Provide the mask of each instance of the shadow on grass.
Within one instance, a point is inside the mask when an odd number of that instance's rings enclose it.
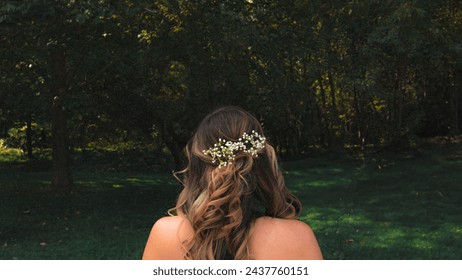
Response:
[[[75,174],[76,192],[72,194],[58,194],[50,191],[48,180],[49,174],[45,172],[12,173],[0,172],[0,194],[1,198],[0,213],[1,220],[0,227],[0,259],[140,259],[151,225],[160,217],[166,215],[166,211],[173,206],[179,189],[177,184],[170,174],[79,173]]]
[[[462,247],[462,214],[458,206],[462,198],[462,160],[449,160],[441,155],[429,153],[417,157],[395,161],[386,168],[370,165],[366,167],[351,161],[327,161],[323,159],[312,159],[308,161],[289,163],[286,173],[287,183],[302,201],[305,207],[303,219],[311,225],[317,236],[326,259],[462,259],[462,252],[457,249]],[[317,161],[323,164],[309,164]]]

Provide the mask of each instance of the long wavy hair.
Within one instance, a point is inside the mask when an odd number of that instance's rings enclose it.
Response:
[[[249,113],[238,107],[224,107],[215,111],[204,118],[185,148],[185,154],[187,161],[187,165],[185,169],[174,174],[184,186],[175,206],[170,212],[183,216],[188,219],[194,230],[194,235],[188,240],[184,242],[183,246],[186,252],[185,259],[252,259],[249,249],[249,240],[255,220],[261,216],[267,216],[279,218],[297,218],[301,212],[301,202],[287,190],[283,177],[278,165],[274,148],[268,142],[262,150],[258,150],[258,157],[241,151],[236,153],[233,164],[218,168],[217,164],[212,163],[212,158],[202,152],[217,144],[219,138],[237,142],[244,132],[249,133],[254,130],[260,135],[264,135],[259,121]]]

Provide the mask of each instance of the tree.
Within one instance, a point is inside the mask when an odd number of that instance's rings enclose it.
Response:
[[[85,107],[84,103],[88,101],[76,91],[81,90],[85,93],[89,84],[99,78],[113,63],[100,67],[101,60],[96,61],[87,69],[82,68],[85,63],[85,56],[92,51],[90,45],[96,43],[101,44],[96,49],[100,52],[106,45],[106,27],[118,29],[118,13],[126,12],[126,4],[116,5],[110,1],[88,2],[35,0],[26,2],[6,1],[1,8],[2,13],[1,22],[5,27],[2,31],[2,37],[21,52],[26,52],[43,74],[44,84],[43,88],[46,93],[49,102],[52,128],[52,160],[53,164],[52,183],[56,189],[69,190],[73,187],[71,172],[69,149],[69,132],[68,128],[69,108]],[[25,34],[23,38],[19,38],[13,34]],[[86,70],[94,70],[93,78],[89,78],[92,73]],[[14,56],[10,60],[15,61]],[[39,76],[34,78],[39,80]]]
[[[0,128],[3,135],[12,127],[41,123],[45,128],[53,124],[54,156],[56,169],[69,159],[67,149],[87,148],[137,138],[142,146],[155,142],[159,151],[165,147],[171,154],[177,167],[181,166],[181,151],[200,120],[217,106],[238,105],[255,113],[263,122],[269,139],[281,154],[288,156],[302,155],[314,148],[336,150],[346,146],[365,149],[367,145],[408,146],[414,137],[459,133],[461,124],[460,79],[462,7],[457,1],[419,1],[401,0],[373,1],[280,1],[150,0],[108,1],[33,0],[28,2],[6,1],[0,7],[1,37],[5,44],[0,45],[2,73],[0,94],[3,104],[0,117],[3,121]],[[60,179],[54,185],[69,185],[70,180]],[[54,173],[69,174],[66,170]]]

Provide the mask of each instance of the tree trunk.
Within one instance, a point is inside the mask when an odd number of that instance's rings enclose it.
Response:
[[[32,138],[32,116],[30,113],[27,117],[26,126],[26,146],[28,158],[31,159],[33,158]]]
[[[365,129],[363,112],[365,111],[364,109],[363,102],[361,102],[362,98],[358,93],[356,88],[357,87],[353,86],[353,94],[354,104],[355,114],[357,133],[357,138],[361,151],[365,151],[365,145],[366,141],[365,136]]]
[[[319,87],[321,98],[321,105],[322,107],[320,111],[320,119],[322,128],[321,129],[321,145],[324,147],[330,147],[331,145],[330,128],[330,123],[328,118],[327,117],[327,107],[326,94],[323,83],[323,78],[321,74],[319,74]]]
[[[182,152],[184,147],[184,143],[182,142],[168,123],[166,125],[164,122],[163,129],[163,136],[165,143],[165,144],[171,153],[172,156],[174,161],[174,169],[179,170],[181,170],[185,168],[185,163],[182,156]]]
[[[67,191],[73,188],[73,183],[71,174],[67,127],[67,116],[63,106],[61,98],[55,95],[52,106],[52,163],[53,169],[52,180],[52,184],[55,189]]]
[[[331,117],[331,124],[330,135],[332,148],[336,150],[342,147],[344,145],[339,141],[340,139],[336,136],[336,131],[340,131],[339,122],[339,117],[335,92],[335,87],[331,68],[331,64],[332,63],[328,62],[328,80],[330,89],[331,105],[331,111],[330,109]]]
[[[64,108],[62,99],[67,90],[67,75],[66,56],[63,47],[57,47],[50,52],[49,63],[52,82],[53,99],[52,106],[52,185],[56,190],[63,191],[70,191],[73,187],[73,182],[71,172],[69,149],[69,138],[67,126],[67,114]]]
[[[454,78],[454,85],[452,91],[451,105],[452,117],[451,115],[452,121],[451,134],[456,135],[460,134],[460,128],[462,124],[462,62],[459,62],[455,69]]]

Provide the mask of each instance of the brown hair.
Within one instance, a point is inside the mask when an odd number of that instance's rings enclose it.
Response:
[[[186,169],[176,173],[177,177],[182,183],[184,188],[180,194],[176,206],[171,210],[187,218],[190,222],[194,230],[192,238],[183,244],[186,251],[185,259],[221,259],[225,258],[242,259],[251,259],[248,242],[253,224],[258,216],[269,216],[279,218],[295,218],[299,216],[301,211],[301,202],[287,190],[282,174],[279,169],[275,152],[272,146],[268,142],[258,153],[258,158],[242,151],[236,153],[233,164],[219,168],[203,151],[212,147],[221,139],[236,141],[245,133],[254,131],[263,136],[263,130],[258,120],[249,113],[238,107],[225,107],[215,111],[204,118],[198,127],[196,132],[185,148],[187,163]]]

